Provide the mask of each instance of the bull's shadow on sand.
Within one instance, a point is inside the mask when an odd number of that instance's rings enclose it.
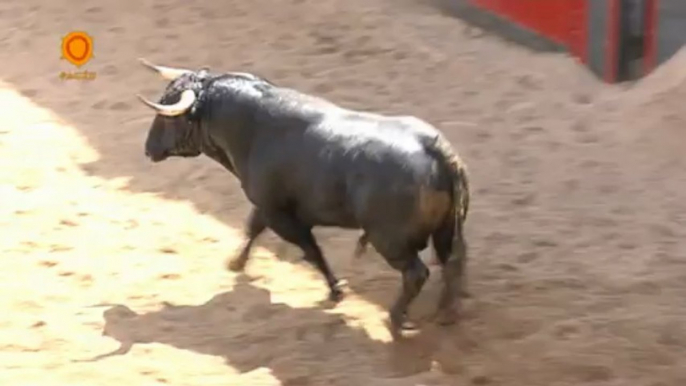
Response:
[[[127,355],[133,345],[159,343],[202,354],[223,357],[227,363],[241,372],[248,372],[261,367],[268,367],[274,376],[285,384],[323,384],[328,381],[337,384],[363,384],[365,379],[403,377],[431,370],[432,361],[441,365],[444,372],[450,372],[450,366],[455,366],[455,352],[449,353],[439,342],[451,334],[453,340],[458,337],[451,329],[427,328],[412,338],[388,343],[370,339],[364,330],[350,327],[340,315],[325,312],[319,308],[296,308],[271,302],[269,292],[250,284],[247,279],[238,280],[233,290],[216,295],[202,305],[177,305],[167,304],[160,310],[139,315],[124,305],[115,305],[104,312],[105,325],[103,334],[120,342],[120,348],[112,352],[99,355],[85,361],[98,361],[112,356]],[[250,325],[250,329],[231,327],[237,323],[243,326]],[[340,371],[342,365],[349,366],[349,371]]]

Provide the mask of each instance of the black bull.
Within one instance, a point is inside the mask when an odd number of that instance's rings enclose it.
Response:
[[[246,228],[247,242],[239,255],[229,265],[232,270],[242,270],[248,259],[253,242],[266,228],[303,250],[305,259],[322,273],[328,284],[331,300],[338,301],[342,296],[340,283],[329,267],[312,233],[313,226],[335,226],[340,228],[364,230],[357,249],[370,242],[392,267],[402,273],[402,289],[390,312],[391,330],[395,337],[405,325],[408,306],[418,294],[430,273],[419,257],[419,252],[427,247],[430,237],[437,258],[442,267],[443,287],[439,300],[440,322],[454,322],[461,295],[466,295],[464,280],[467,248],[463,233],[469,201],[468,175],[465,166],[438,130],[422,120],[409,116],[387,116],[342,108],[326,100],[281,87],[254,75],[245,73],[210,74],[207,69],[193,71],[157,66],[143,60],[144,64],[170,81],[158,104],[140,99],[157,113],[149,132],[146,144],[146,154],[155,163],[170,157],[193,157],[204,154],[220,163],[240,181],[242,189],[253,206]]]

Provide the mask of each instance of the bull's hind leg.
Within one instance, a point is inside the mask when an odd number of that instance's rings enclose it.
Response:
[[[438,322],[445,325],[454,323],[456,319],[459,306],[460,297],[468,297],[469,294],[466,289],[465,275],[467,246],[462,233],[462,227],[458,224],[459,228],[455,231],[455,225],[451,221],[437,230],[433,235],[433,243],[437,258],[442,266],[442,276],[444,284],[442,292],[439,299],[438,308],[439,315]]]
[[[429,276],[429,270],[419,257],[415,251],[407,254],[407,261],[405,266],[402,271],[402,290],[390,312],[391,323],[394,336],[397,336],[401,329],[413,329],[414,325],[407,320],[407,311],[411,303],[421,291]]]
[[[429,277],[430,272],[426,265],[422,262],[416,249],[409,246],[398,247],[387,245],[378,245],[374,244],[377,249],[394,269],[401,271],[402,275],[402,285],[400,293],[390,311],[391,332],[394,338],[398,338],[402,329],[411,329],[415,327],[407,319],[407,313],[409,306],[419,293]]]
[[[287,213],[281,212],[271,212],[265,213],[264,217],[270,229],[284,240],[297,245],[304,251],[304,259],[314,266],[321,272],[325,279],[330,290],[329,299],[336,302],[342,299],[343,293],[340,288],[340,284],[338,280],[332,272],[321,251],[312,233],[312,227],[305,225]]]
[[[354,256],[355,258],[359,258],[364,254],[365,254],[367,249],[368,243],[368,236],[366,232],[364,232],[359,238],[354,252]]]
[[[258,208],[254,207],[249,215],[247,222],[246,221],[245,234],[247,241],[238,256],[227,262],[227,268],[232,271],[237,272],[244,270],[246,264],[250,256],[251,249],[255,240],[261,235],[267,227],[260,210]]]

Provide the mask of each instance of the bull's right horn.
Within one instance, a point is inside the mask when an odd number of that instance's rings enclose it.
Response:
[[[136,95],[143,103],[155,110],[158,114],[166,116],[172,117],[180,115],[184,113],[193,105],[196,100],[196,93],[192,90],[185,90],[181,95],[180,100],[176,103],[172,105],[164,105],[156,103],[149,101],[140,95]]]
[[[162,76],[164,79],[172,81],[185,74],[192,72],[192,71],[185,69],[180,69],[168,67],[160,66],[154,64],[147,60],[143,58],[137,59],[145,66],[153,70]]]

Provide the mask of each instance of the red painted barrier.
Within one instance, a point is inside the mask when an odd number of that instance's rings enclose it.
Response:
[[[566,5],[567,19],[567,48],[571,54],[579,58],[582,62],[586,63],[588,56],[587,42],[588,38],[588,28],[587,23],[589,11],[587,0],[568,0]]]
[[[650,73],[656,64],[656,57],[657,53],[656,46],[656,33],[655,33],[658,21],[658,0],[646,0],[646,11],[644,17],[644,75]]]
[[[459,0],[496,16],[506,23],[531,32],[564,47],[603,80],[612,83],[636,79],[649,73],[680,49],[686,45],[686,0]]]
[[[586,57],[586,51],[587,29],[586,24],[588,8],[586,0],[470,0],[474,5],[488,10],[503,17],[524,28],[531,30],[544,36],[556,43],[565,46],[574,55],[585,61]]]

